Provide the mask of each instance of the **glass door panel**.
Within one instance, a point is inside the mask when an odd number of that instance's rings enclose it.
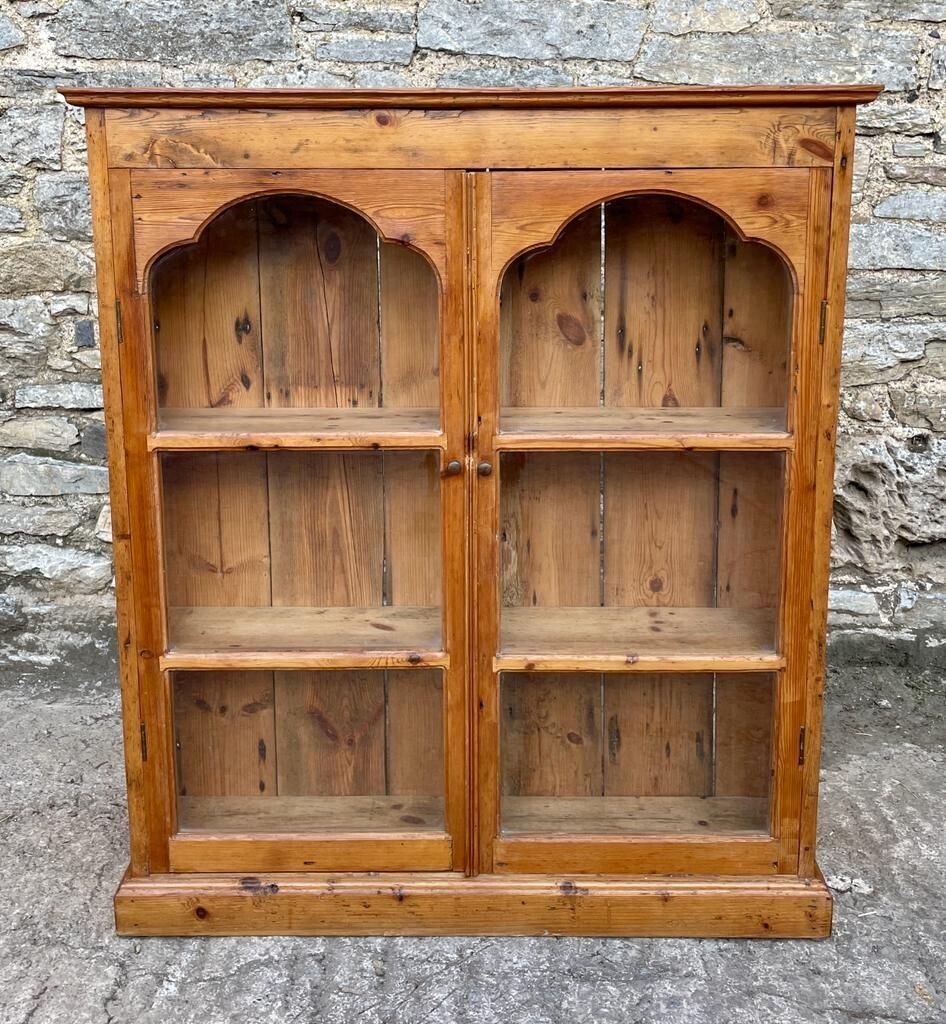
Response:
[[[166,453],[161,455],[169,650],[209,656],[222,651],[251,658],[270,652],[297,650],[334,652],[339,656],[371,658],[383,651],[415,652],[420,658],[441,652],[441,540],[439,455],[431,451],[274,452]]]
[[[179,832],[242,833],[327,833],[442,832],[444,828],[444,782],[443,687],[440,669],[288,672],[238,671],[177,672],[172,674],[178,822]]]
[[[669,834],[768,833],[775,676],[768,673],[723,674],[509,673],[502,674],[502,795],[501,828],[504,835],[589,833],[608,836]]]
[[[353,211],[324,199],[304,196],[277,196],[242,202],[218,215],[194,243],[161,256],[150,276],[161,443],[171,444],[176,436],[196,433],[217,444],[229,435],[275,435],[311,442],[312,435],[386,439],[400,443],[437,436],[440,429],[439,376],[440,293],[434,269],[420,253],[381,239],[367,220]]]

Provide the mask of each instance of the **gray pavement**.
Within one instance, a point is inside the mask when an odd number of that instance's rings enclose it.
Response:
[[[0,694],[0,1024],[291,1022],[420,1022],[573,1024],[731,1022],[850,1024],[854,1022],[946,1023],[946,795],[946,706],[943,674],[886,667],[847,668],[831,672],[823,776],[820,862],[839,887],[833,938],[825,942],[464,938],[424,939],[121,939],[112,932],[111,897],[127,858],[117,704],[111,679],[97,684],[26,676]]]

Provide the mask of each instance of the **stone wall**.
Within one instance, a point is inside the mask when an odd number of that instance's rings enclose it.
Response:
[[[946,140],[941,135],[946,94],[946,0],[556,0],[150,0],[1,0],[0,25],[0,658],[12,673],[102,671],[113,612],[104,439],[81,111],[67,109],[55,93],[56,84],[358,87],[682,83],[716,84],[880,81],[888,88],[884,99],[860,114],[835,524],[832,640],[835,657],[926,661],[944,655],[946,511]]]

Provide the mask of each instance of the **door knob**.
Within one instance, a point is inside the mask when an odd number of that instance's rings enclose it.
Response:
[[[486,477],[490,475],[492,471],[492,467],[491,463],[487,461],[483,461],[478,464],[477,469],[477,473],[482,477]]]
[[[461,460],[453,459],[446,464],[445,470],[447,475],[458,475],[462,469],[462,465],[460,461]]]

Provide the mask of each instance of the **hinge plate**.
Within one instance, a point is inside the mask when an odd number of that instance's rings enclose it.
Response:
[[[826,331],[826,322],[828,305],[828,301],[826,298],[821,300],[819,327],[819,344],[824,344]]]
[[[115,303],[116,328],[117,340],[118,344],[123,344],[123,333],[120,300],[116,300]]]
[[[801,727],[799,732],[798,755],[798,765],[803,766],[805,762],[805,751],[806,731],[806,727]]]
[[[148,759],[148,751],[146,726],[144,722],[140,722],[140,735],[141,755],[142,761],[146,762]]]

